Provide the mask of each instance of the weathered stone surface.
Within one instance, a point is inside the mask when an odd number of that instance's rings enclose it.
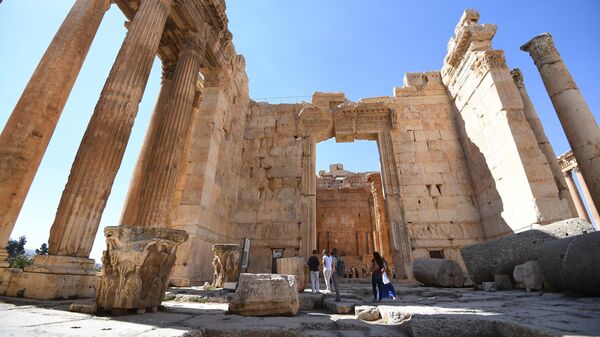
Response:
[[[512,274],[515,266],[538,258],[540,249],[545,242],[555,240],[559,238],[574,236],[594,231],[593,225],[581,219],[575,218],[557,222],[513,235],[493,240],[483,243],[462,248],[461,253],[470,276],[473,281],[477,283],[488,281],[494,281],[494,274]]]
[[[240,258],[240,246],[237,244],[215,244],[213,248],[214,257],[212,262],[214,271],[212,287],[223,288],[226,282],[237,282],[239,276]]]
[[[459,265],[455,261],[443,259],[416,259],[413,263],[413,273],[416,280],[428,286],[449,287],[463,287],[465,279],[464,273]]]
[[[513,273],[513,277],[517,283],[517,287],[524,288],[528,291],[533,290],[541,290],[543,286],[543,282],[542,271],[539,264],[537,260],[531,260],[522,264],[515,266]]]
[[[545,283],[550,287],[559,290],[569,290],[597,296],[600,295],[600,232],[595,232],[544,243],[540,250],[538,259],[543,275]]]
[[[513,288],[511,279],[509,275],[505,274],[496,274],[498,275],[494,275],[494,283],[496,284],[496,288],[499,290],[512,290]]]
[[[320,293],[300,292],[299,294],[300,310],[309,310],[321,308],[322,306],[324,295]]]
[[[347,299],[337,302],[332,298],[326,298],[323,303],[323,307],[331,313],[338,314],[348,314],[354,312],[355,307],[358,303],[355,301],[351,301]]]
[[[292,275],[268,274],[255,274],[241,273],[239,279],[238,287],[229,305],[228,310],[232,313],[247,316],[292,316],[297,314],[300,306],[299,302],[296,277]]]
[[[69,311],[73,312],[77,312],[87,314],[96,314],[97,310],[97,304],[95,303],[72,303],[69,307]]]
[[[303,292],[307,285],[308,281],[308,268],[306,260],[304,257],[292,257],[290,258],[280,258],[276,260],[277,269],[277,273],[282,274],[292,275],[296,276],[297,281],[298,285],[298,291]]]
[[[482,285],[482,290],[490,292],[494,292],[498,290],[497,285],[495,282],[483,282]]]
[[[356,305],[355,310],[356,319],[360,320],[369,321],[375,321],[380,319],[381,317],[380,313],[377,307],[371,306],[357,306]]]
[[[103,254],[103,273],[96,296],[98,307],[106,309],[130,309],[151,308],[159,306],[163,298],[168,285],[169,275],[174,262],[177,246],[187,240],[188,234],[183,231],[156,227],[114,226],[105,228],[104,232],[106,237],[107,247]]]

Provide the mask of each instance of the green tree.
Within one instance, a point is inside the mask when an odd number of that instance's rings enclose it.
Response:
[[[38,255],[48,255],[48,245],[45,243],[43,243],[40,248],[35,250],[37,256]]]
[[[18,240],[9,239],[9,240],[6,247],[7,253],[8,251],[9,258],[12,258],[25,254],[25,245],[27,241],[27,240],[25,236],[21,236]]]
[[[10,269],[11,268],[18,268],[23,269],[27,266],[31,265],[33,262],[31,258],[24,255],[18,255],[18,256],[11,258],[8,259]]]

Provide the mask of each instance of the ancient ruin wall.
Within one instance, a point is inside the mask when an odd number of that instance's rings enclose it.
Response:
[[[301,137],[297,129],[296,117],[301,109],[301,105],[293,104],[272,105],[264,103],[252,103],[247,119],[242,156],[241,178],[238,203],[233,212],[239,238],[251,238],[251,248],[249,272],[271,272],[272,249],[284,249],[283,257],[308,256],[309,224],[314,215],[314,165],[311,156],[314,150],[314,143],[310,142],[309,137]],[[304,172],[313,172],[310,176]]]
[[[476,12],[466,11],[459,23],[448,45],[448,51],[441,74],[452,100],[454,112],[471,175],[475,194],[482,219],[485,238],[489,239],[530,228],[532,224],[544,224],[570,217],[568,205],[560,200],[557,187],[547,161],[540,149],[532,130],[525,117],[523,110],[523,101],[506,65],[503,52],[491,49],[491,40],[496,31],[496,25],[481,25],[477,23],[479,16]]]
[[[404,218],[408,226],[413,258],[430,257],[429,250],[442,251],[445,257],[462,263],[459,249],[463,246],[475,243],[483,238],[479,212],[475,203],[467,164],[460,143],[458,132],[452,116],[452,107],[438,72],[406,73],[403,88],[395,88],[395,97],[388,104],[396,113],[395,128],[391,132],[400,186],[400,194],[404,209]]]
[[[177,260],[172,276],[172,282],[184,284],[191,282],[204,281],[212,279],[212,245],[218,243],[241,243],[230,215],[236,204],[241,173],[243,140],[242,135],[246,126],[246,119],[249,101],[248,84],[243,57],[237,56],[231,64],[218,71],[204,71],[205,78],[201,104],[194,120],[192,135],[188,144],[185,172],[179,181],[176,198],[178,202],[172,215],[171,227],[186,230],[190,235],[189,240],[178,249]]]

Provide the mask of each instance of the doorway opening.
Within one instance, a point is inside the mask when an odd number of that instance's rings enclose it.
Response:
[[[350,143],[336,143],[333,138],[317,144],[316,166],[317,170],[316,185],[316,242],[318,251],[338,249],[338,253],[345,261],[347,278],[368,277],[373,252],[377,251],[385,257],[391,267],[393,263],[389,234],[389,225],[387,219],[381,174],[379,153],[376,142],[361,140]]]

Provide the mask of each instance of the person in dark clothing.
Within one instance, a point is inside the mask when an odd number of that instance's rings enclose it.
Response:
[[[311,284],[311,287],[312,293],[318,293],[319,291],[319,266],[320,264],[319,259],[317,256],[318,253],[316,249],[312,252],[313,255],[308,259],[307,264],[309,268],[309,272]]]
[[[370,270],[372,275],[372,289],[375,302],[380,302],[382,297],[384,293],[384,286],[382,277],[382,273],[385,267],[383,258],[381,256],[378,252],[374,252]]]

